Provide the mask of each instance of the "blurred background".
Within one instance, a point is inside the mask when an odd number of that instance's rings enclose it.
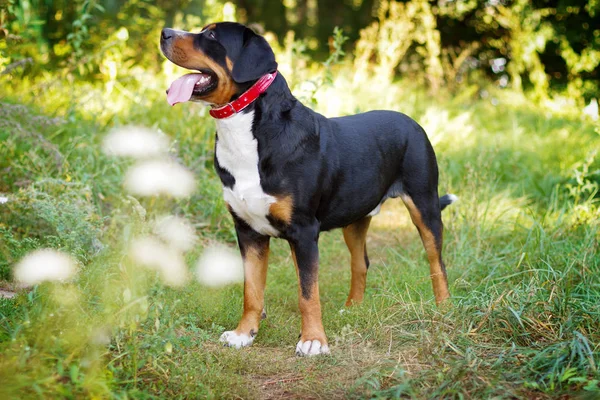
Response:
[[[90,80],[119,81],[118,76],[127,76],[126,70],[134,68],[160,70],[163,58],[157,50],[158,34],[162,27],[176,27],[189,30],[198,29],[211,21],[232,20],[252,25],[282,51],[288,51],[312,61],[325,61],[333,50],[334,27],[346,38],[341,49],[349,54],[356,80],[373,72],[388,79],[408,78],[435,91],[442,87],[452,90],[464,90],[470,83],[484,86],[488,83],[530,92],[535,98],[544,100],[556,94],[567,97],[580,106],[597,96],[600,76],[600,3],[595,0],[513,0],[464,1],[436,0],[389,1],[385,0],[287,0],[283,1],[243,0],[228,2],[213,0],[156,1],[86,0],[62,1],[38,0],[2,0],[0,19],[0,72],[5,78],[39,77],[53,71],[68,72]]]

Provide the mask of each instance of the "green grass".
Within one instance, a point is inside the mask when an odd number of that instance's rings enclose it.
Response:
[[[498,104],[472,97],[434,99],[400,81],[375,98],[375,90],[349,87],[343,76],[317,94],[320,109],[331,112],[331,93],[349,99],[334,111],[342,114],[374,108],[391,108],[410,114],[427,128],[436,148],[441,173],[440,192],[456,193],[462,200],[444,212],[445,234],[444,252],[453,299],[442,308],[435,307],[424,250],[406,212],[399,202],[390,201],[373,221],[368,241],[371,262],[365,303],[347,310],[342,307],[349,289],[349,256],[339,231],[321,234],[320,286],[325,328],[333,351],[331,356],[304,360],[293,356],[300,326],[296,278],[286,242],[273,240],[266,295],[267,317],[252,348],[237,350],[220,347],[218,335],[235,326],[242,310],[242,286],[236,285],[216,290],[192,283],[179,290],[162,287],[152,274],[138,272],[122,253],[136,232],[146,231],[151,217],[167,211],[189,218],[196,228],[202,244],[187,257],[191,265],[205,245],[216,240],[235,245],[233,226],[222,201],[220,184],[212,168],[213,124],[201,107],[188,104],[169,109],[161,95],[161,81],[137,92],[138,102],[110,95],[127,105],[99,112],[95,104],[104,98],[102,85],[71,86],[71,96],[60,97],[66,86],[52,86],[38,99],[44,110],[31,105],[31,96],[12,91],[0,106],[0,194],[9,195],[9,202],[0,206],[0,276],[10,288],[11,268],[26,252],[39,247],[60,248],[74,255],[84,266],[75,283],[42,285],[0,302],[0,392],[1,398],[94,397],[135,398],[368,398],[553,398],[575,396],[600,396],[600,270],[597,190],[600,140],[592,125],[570,114],[552,114],[510,93],[496,93]],[[103,156],[99,144],[110,127],[128,122],[159,128],[174,140],[170,153],[193,171],[199,183],[196,193],[188,200],[135,200],[124,193],[120,186],[129,162]],[[148,213],[145,217],[138,213],[140,204]],[[69,103],[81,95],[86,101]]]

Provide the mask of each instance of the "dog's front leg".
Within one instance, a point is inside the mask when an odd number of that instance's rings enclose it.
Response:
[[[219,340],[228,346],[239,348],[251,345],[258,331],[260,321],[262,317],[264,305],[264,292],[266,280],[269,250],[269,237],[259,234],[243,223],[236,223],[236,230],[240,249],[243,260],[244,272],[244,305],[243,314],[237,328],[233,331],[228,331],[223,333]]]
[[[318,277],[319,258],[318,241],[319,231],[318,226],[311,226],[300,229],[289,242],[299,281],[299,308],[301,313],[302,323],[300,340],[296,347],[296,354],[300,356],[309,356],[330,353],[322,322],[321,309],[319,294]]]

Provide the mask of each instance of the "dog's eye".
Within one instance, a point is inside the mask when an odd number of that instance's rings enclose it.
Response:
[[[215,40],[216,40],[216,34],[213,30],[209,30],[208,32],[207,30],[207,34],[210,39]]]

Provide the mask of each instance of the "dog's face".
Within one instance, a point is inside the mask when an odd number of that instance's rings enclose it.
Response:
[[[272,50],[264,38],[243,25],[229,22],[206,25],[201,32],[196,34],[170,29],[163,29],[160,42],[162,52],[172,62],[184,68],[197,71],[196,73],[186,75],[174,81],[167,92],[169,102],[173,104],[190,100],[201,101],[215,105],[225,104],[248,87],[248,83],[258,80],[262,76],[277,69],[277,64]]]

